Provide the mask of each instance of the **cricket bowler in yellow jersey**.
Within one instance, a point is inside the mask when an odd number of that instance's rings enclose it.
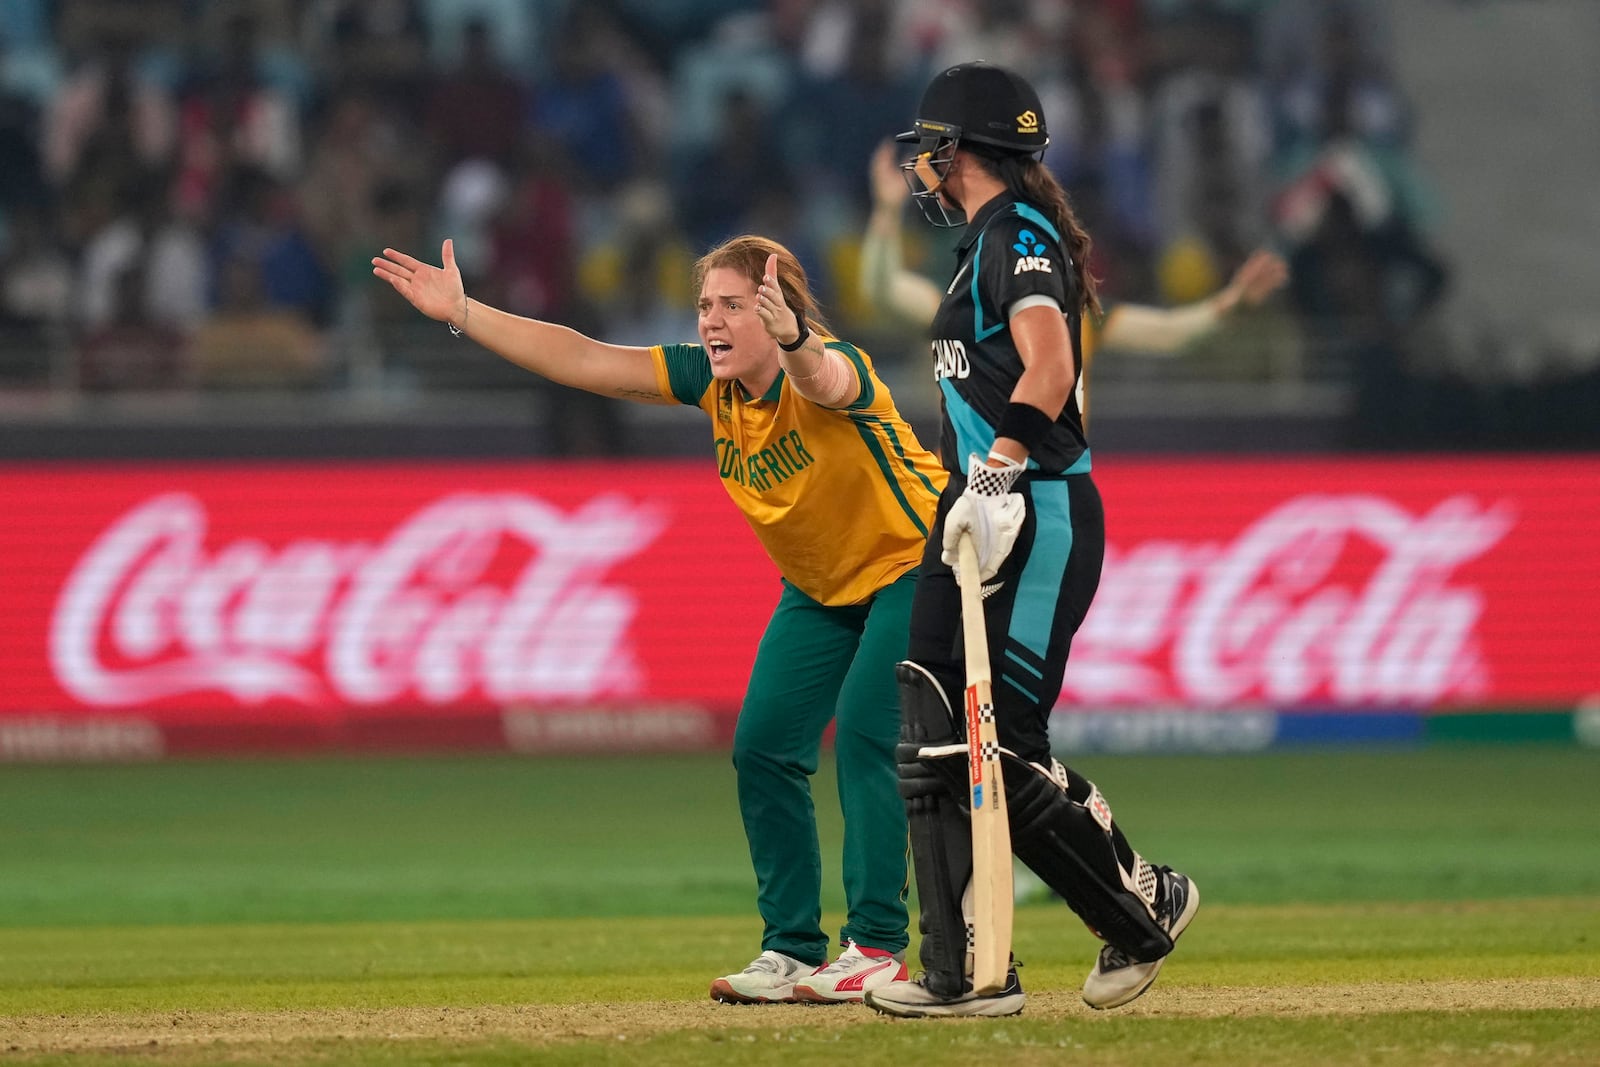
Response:
[[[736,727],[733,752],[739,804],[757,880],[757,907],[763,922],[761,952],[748,966],[711,982],[711,999],[728,1003],[861,1002],[866,992],[907,977],[907,820],[898,789],[895,750],[901,724],[895,665],[907,656],[910,611],[925,544],[948,474],[916,438],[864,351],[827,335],[799,260],[780,244],[754,235],[729,240],[700,259],[695,268],[700,343],[636,347],[605,344],[564,326],[505,313],[466,296],[451,242],[445,241],[440,268],[390,248],[373,260],[374,272],[425,314],[518,365],[556,382],[618,399],[697,406],[711,419],[718,475],[783,577],[780,598],[761,640]],[[834,723],[838,789],[845,827],[842,868],[847,910],[836,957],[829,963],[829,937],[821,927],[821,859],[810,783],[828,724]]]

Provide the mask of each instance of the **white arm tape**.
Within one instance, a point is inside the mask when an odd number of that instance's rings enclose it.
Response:
[[[823,357],[814,373],[803,377],[789,372],[789,380],[794,389],[803,397],[824,407],[837,408],[858,395],[858,384],[853,367],[845,357],[835,350],[824,346]]]
[[[1061,306],[1053,297],[1043,294],[1035,294],[1018,299],[1007,307],[1006,312],[1008,321],[1024,310],[1037,306],[1047,307],[1058,312],[1062,311]]]

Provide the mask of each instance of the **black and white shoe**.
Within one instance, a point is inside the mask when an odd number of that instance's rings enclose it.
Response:
[[[1108,1009],[1126,1005],[1147,991],[1160,972],[1165,956],[1149,961],[1137,961],[1108,943],[1102,947],[1094,967],[1086,979],[1082,993],[1083,1001],[1093,1009]],[[1156,919],[1175,943],[1199,908],[1198,889],[1189,877],[1163,867],[1158,869],[1165,886],[1156,909]]]
[[[864,992],[865,1004],[882,1014],[908,1018],[941,1017],[996,1017],[1020,1014],[1026,1000],[1014,964],[1008,972],[1006,985],[996,993],[980,995],[969,992],[953,997],[937,994],[927,988],[921,974],[914,980],[893,982]]]

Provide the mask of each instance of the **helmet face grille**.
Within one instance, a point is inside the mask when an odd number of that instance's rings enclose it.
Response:
[[[929,130],[920,136],[916,153],[901,166],[914,200],[928,222],[941,227],[956,227],[964,225],[966,221],[964,212],[939,195],[960,139],[960,131],[951,127],[942,127],[952,132],[940,133]],[[919,132],[923,130],[923,124],[918,122]]]

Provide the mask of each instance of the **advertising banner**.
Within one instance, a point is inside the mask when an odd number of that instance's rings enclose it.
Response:
[[[0,586],[0,759],[329,746],[506,746],[531,750],[698,747],[725,743],[780,578],[706,462],[42,464],[1,469],[3,582]],[[1453,709],[1573,708],[1600,695],[1600,664],[1589,609],[1600,580],[1600,459],[1247,459],[1101,459],[1094,475],[1107,503],[1108,551],[1101,589],[1074,646],[1058,716],[1084,713],[1437,712]]]

